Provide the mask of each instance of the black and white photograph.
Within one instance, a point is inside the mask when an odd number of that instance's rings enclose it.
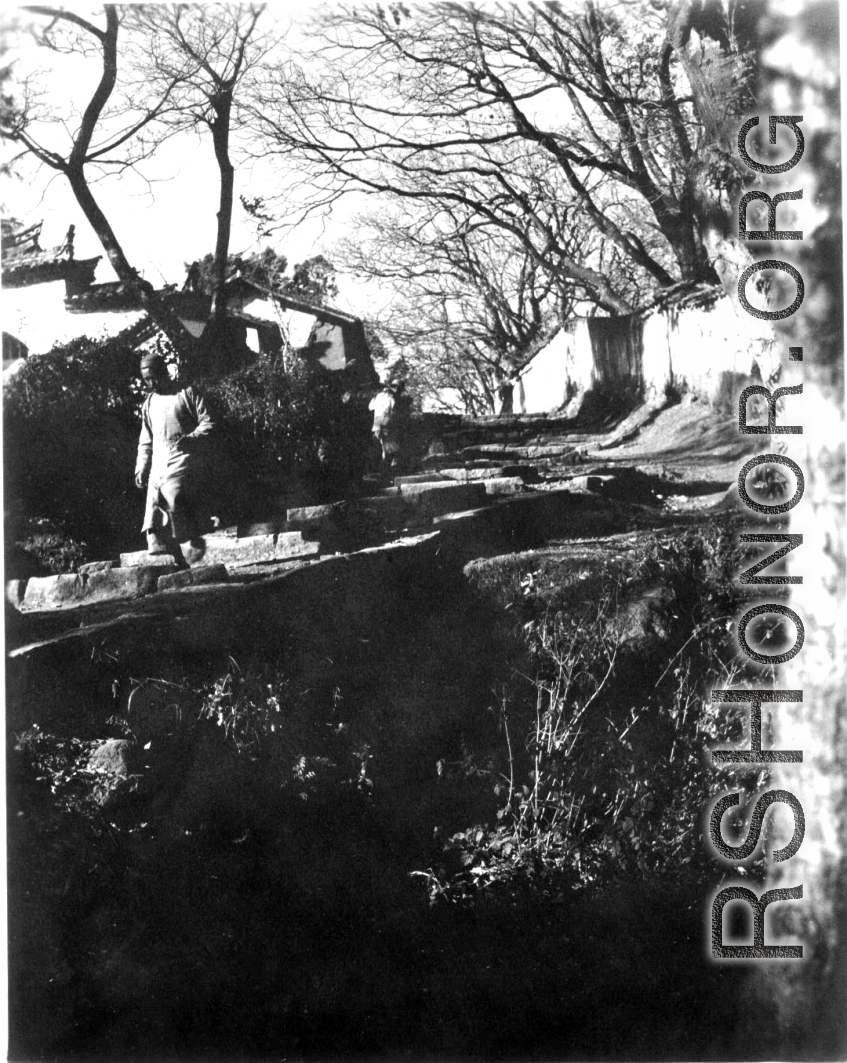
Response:
[[[0,1041],[10,1063],[499,1063],[847,1060],[847,661],[840,4],[835,0],[378,0],[372,3],[73,3],[4,7],[0,15],[0,171],[5,699],[5,999],[0,1000]]]

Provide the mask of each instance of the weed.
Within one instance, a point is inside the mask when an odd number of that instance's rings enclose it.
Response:
[[[66,533],[61,527],[45,518],[28,522],[28,532],[21,538],[16,541],[15,545],[22,555],[43,571],[53,574],[63,574],[77,571],[80,565],[88,560],[88,549],[87,544]]]
[[[598,600],[571,615],[560,609],[525,627],[536,669],[533,675],[499,689],[496,706],[505,748],[498,769],[491,772],[500,806],[494,823],[483,823],[453,834],[445,844],[445,867],[423,872],[431,901],[471,901],[483,894],[506,900],[526,891],[553,897],[583,887],[654,875],[673,876],[687,869],[696,873],[705,861],[699,835],[703,809],[716,786],[735,785],[751,792],[765,780],[746,771],[717,777],[703,761],[706,743],[738,741],[741,718],[710,702],[709,687],[736,684],[741,670],[729,641],[734,596],[729,573],[736,547],[726,529],[715,523],[696,533],[655,540],[645,552],[622,566]],[[634,586],[651,585],[658,577],[667,589],[676,620],[663,635],[664,652],[631,668],[615,622],[621,603]],[[533,704],[529,716],[519,682],[531,686]]]
[[[212,684],[206,693],[200,711],[200,717],[210,720],[223,729],[228,739],[232,741],[239,753],[255,757],[261,748],[281,727],[283,709],[292,698],[290,682],[278,675],[269,683],[266,674],[260,670],[248,669],[245,673],[234,659],[230,657],[230,665],[226,673]]]

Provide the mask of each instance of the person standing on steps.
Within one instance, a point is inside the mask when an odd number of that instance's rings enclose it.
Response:
[[[160,355],[149,353],[141,359],[140,374],[147,396],[142,407],[142,421],[135,472],[135,486],[140,489],[148,488],[142,532],[146,534],[149,554],[179,553],[179,543],[193,540],[208,530],[198,511],[198,473],[205,441],[215,427],[203,399],[191,387],[181,388],[170,377],[166,363]]]
[[[411,411],[411,398],[405,394],[406,382],[392,378],[384,382],[383,386],[369,404],[374,416],[372,431],[374,436],[380,445],[383,469],[394,470],[399,466],[404,439]]]
[[[498,368],[496,372],[496,412],[498,416],[509,415],[513,414],[514,381],[514,377],[506,377],[502,369]]]

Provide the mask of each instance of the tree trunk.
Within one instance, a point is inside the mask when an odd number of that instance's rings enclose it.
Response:
[[[227,277],[227,264],[231,233],[231,223],[234,194],[234,169],[228,151],[231,118],[232,89],[227,86],[213,103],[215,118],[211,126],[214,149],[220,175],[219,209],[217,215],[217,236],[215,250],[214,278],[210,318],[220,323],[226,315],[226,298],[225,285]]]
[[[745,114],[753,105],[752,91],[754,66],[743,52],[733,47],[724,10],[719,0],[700,2],[679,0],[669,9],[667,37],[683,68],[691,89],[695,113],[703,126],[705,148],[691,160],[686,196],[699,223],[699,244],[730,299],[739,308],[737,283],[742,272],[753,260],[747,243],[738,237],[735,204],[747,172],[737,153],[737,135]]]
[[[173,344],[181,360],[189,372],[194,348],[193,338],[179,319],[156,294],[151,284],[143,280],[129,263],[111,225],[93,195],[81,168],[66,171],[69,182],[76,199],[86,218],[100,241],[119,280],[138,296],[145,310]]]

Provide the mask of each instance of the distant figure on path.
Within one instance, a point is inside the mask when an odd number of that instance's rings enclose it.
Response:
[[[515,373],[512,379],[517,397],[517,408],[516,413],[525,414],[526,410],[525,406],[526,402],[523,380],[519,373]]]
[[[497,373],[497,389],[496,387],[497,407],[496,412],[498,416],[513,414],[514,379],[510,378],[506,378],[501,369]]]
[[[374,419],[372,430],[374,436],[380,445],[383,465],[393,468],[398,465],[404,434],[410,411],[411,401],[405,393],[405,381],[388,380],[369,404],[369,409],[373,411]]]
[[[197,511],[198,466],[205,439],[215,428],[203,399],[190,387],[182,389],[171,380],[164,358],[155,354],[146,354],[141,361],[140,377],[148,394],[142,408],[142,422],[135,473],[135,486],[142,490],[147,480],[147,498],[142,532],[146,533],[149,554],[172,553],[179,543],[195,538],[207,530]]]

